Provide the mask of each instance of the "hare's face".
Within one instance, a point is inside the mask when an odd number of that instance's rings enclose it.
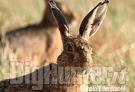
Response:
[[[74,67],[80,67],[84,70],[89,70],[89,69],[92,65],[92,61],[91,57],[92,51],[92,44],[91,46],[88,42],[89,37],[93,36],[97,31],[97,30],[101,24],[105,16],[107,10],[108,0],[106,0],[102,3],[99,3],[96,7],[95,6],[91,12],[89,12],[83,20],[80,27],[79,34],[78,36],[74,36],[69,34],[69,30],[67,22],[60,10],[57,7],[55,3],[51,0],[48,3],[58,24],[61,35],[62,36],[63,46],[64,49],[60,56],[58,58],[58,65],[60,66],[67,67],[65,66]]]
[[[84,70],[88,70],[92,65],[92,61],[91,57],[92,51],[92,45],[90,44],[79,36],[74,36],[70,35],[67,37],[66,44],[64,45],[64,49],[61,55],[59,56],[58,61],[58,65],[66,67],[68,66],[73,67],[79,67],[83,69]]]

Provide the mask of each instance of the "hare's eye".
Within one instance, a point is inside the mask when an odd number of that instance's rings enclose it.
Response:
[[[67,47],[67,51],[72,52],[72,46],[68,44]]]

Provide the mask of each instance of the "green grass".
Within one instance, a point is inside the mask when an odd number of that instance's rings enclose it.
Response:
[[[94,37],[90,38],[90,44],[91,42],[94,46],[94,53],[92,57],[93,57],[94,64],[98,64],[104,66],[113,66],[113,67],[117,65],[127,66],[128,68],[127,82],[126,86],[127,88],[127,92],[135,92],[135,87],[134,89],[135,83],[134,84],[135,78],[135,45],[132,43],[135,43],[135,14],[134,10],[135,8],[135,1],[133,0],[110,0],[109,6],[108,7],[108,11],[105,19],[101,27],[97,33]],[[7,32],[6,31],[25,26],[29,24],[38,23],[42,18],[44,8],[44,4],[43,0],[0,0],[0,30],[3,33]],[[100,1],[98,0],[60,0],[70,5],[70,8],[74,10],[78,15],[78,25],[74,28],[72,29],[70,33],[74,34],[78,34],[78,31],[81,21],[86,14]],[[6,69],[7,63],[5,63],[9,60],[4,60],[3,57],[0,57],[0,80],[8,77],[8,74],[4,71],[9,71],[9,69]]]

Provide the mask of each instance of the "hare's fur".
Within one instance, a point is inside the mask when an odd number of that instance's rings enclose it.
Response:
[[[4,47],[6,48],[7,46],[9,49],[7,51],[10,61],[14,61],[14,58],[13,60],[12,56],[14,53],[16,56],[16,60],[20,62],[30,61],[33,67],[34,66],[38,66],[43,65],[47,57],[51,58],[50,59],[50,61],[56,62],[57,60],[58,55],[62,52],[62,43],[60,34],[54,19],[48,6],[47,4],[42,21],[38,24],[30,25],[26,27],[13,30],[9,32],[7,32],[5,37],[8,44],[9,45]],[[76,21],[76,17],[75,13],[71,10],[69,8],[66,4],[58,2],[57,3],[58,5],[64,14],[68,19],[69,24],[71,24]],[[45,4],[47,1],[49,0],[45,0]],[[65,7],[64,8],[64,9],[61,8]]]
[[[55,4],[52,0],[50,0],[48,3],[53,14],[59,26],[59,29],[61,34],[63,46],[63,50],[61,54],[59,56],[57,60],[57,63],[59,64],[52,63],[39,69],[32,73],[18,78],[19,81],[15,81],[16,79],[7,80],[0,82],[0,91],[6,90],[4,91],[9,92],[9,91],[14,92],[16,92],[14,91],[21,92],[83,92],[79,89],[82,85],[84,89],[88,87],[88,79],[86,75],[89,74],[92,66],[92,61],[91,57],[92,51],[92,45],[88,43],[88,37],[94,35],[99,26],[102,22],[105,16],[107,9],[108,0],[106,0],[102,3],[99,3],[84,19],[80,27],[80,33],[78,36],[74,36],[68,33],[69,31],[69,29],[66,21],[60,10],[59,10]],[[87,20],[89,21],[85,22],[83,22]],[[86,26],[89,25],[91,26]],[[21,84],[16,84],[19,83]],[[87,32],[87,36],[86,34]]]
[[[87,84],[88,79],[87,81],[87,76],[85,75],[77,75],[76,77],[76,72],[72,70],[70,71],[67,68],[67,70],[63,72],[63,70],[64,68],[62,67],[58,69],[58,65],[54,63],[52,63],[47,66],[41,68],[34,72],[33,72],[31,76],[29,75],[28,75],[21,77],[18,78],[18,81],[16,81],[16,79],[9,80],[3,81],[0,83],[0,91],[3,92],[1,91],[8,92],[55,92],[53,91],[58,92],[79,92],[81,91],[77,91],[75,90],[80,90],[80,86],[82,86],[82,83],[85,83],[84,86],[87,86],[88,82]],[[37,77],[38,77],[38,80],[34,79]],[[67,79],[64,79],[64,75],[65,77]],[[69,75],[70,72],[72,75]],[[38,71],[38,76],[37,74]],[[16,84],[17,83],[19,84]],[[34,85],[35,84],[37,85]]]

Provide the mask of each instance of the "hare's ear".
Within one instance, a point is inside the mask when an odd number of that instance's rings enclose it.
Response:
[[[107,8],[107,6],[109,2],[110,1],[106,0],[102,3],[100,2],[97,6],[93,8],[93,10],[89,12],[83,20],[80,27],[79,32],[82,38],[86,40],[90,39],[88,38],[94,35],[97,31],[103,20],[106,14]]]
[[[50,0],[48,3],[49,6],[52,12],[57,23],[59,27],[60,32],[63,40],[64,39],[68,36],[67,35],[69,32],[68,24],[64,16],[61,12],[53,1],[54,0]]]

